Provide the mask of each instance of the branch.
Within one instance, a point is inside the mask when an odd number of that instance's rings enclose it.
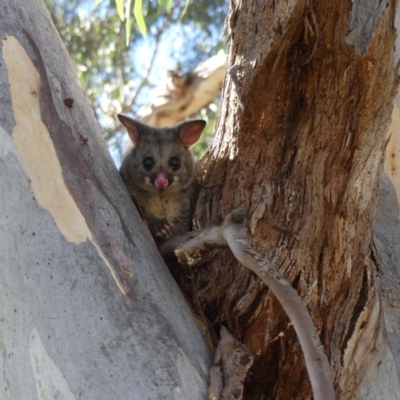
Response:
[[[253,362],[253,358],[246,347],[240,342],[232,336],[226,328],[222,327],[220,333],[221,339],[218,344],[216,351],[213,368],[211,368],[210,375],[209,400],[225,400],[238,399],[242,398],[243,392],[243,383]]]
[[[226,61],[226,57],[224,53],[220,53],[203,62],[190,72],[183,74],[178,71],[169,71],[166,82],[155,90],[151,95],[151,101],[145,106],[138,111],[137,115],[141,120],[147,124],[155,127],[172,126],[178,122],[192,115],[202,108],[208,105],[217,96],[221,89],[223,81]]]
[[[318,335],[309,313],[304,303],[297,293],[275,265],[251,247],[244,223],[246,213],[242,210],[235,210],[226,217],[222,225],[198,232],[194,232],[170,239],[159,247],[161,255],[167,259],[176,256],[181,264],[192,266],[197,265],[202,261],[202,256],[212,249],[228,246],[236,258],[241,264],[254,272],[272,291],[282,306],[292,323],[298,337],[305,359],[306,367],[310,378],[315,400],[334,400],[335,396],[329,364]]]

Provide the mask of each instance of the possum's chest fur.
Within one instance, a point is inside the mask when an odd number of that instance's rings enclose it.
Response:
[[[185,201],[188,199],[182,198],[182,195],[165,195],[162,193],[155,195],[148,199],[147,204],[144,204],[143,207],[146,213],[161,219],[166,219],[171,221],[179,217],[183,210],[190,206],[190,201]]]
[[[168,191],[154,194],[146,197],[145,201],[139,201],[141,207],[148,218],[164,219],[177,225],[177,229],[180,231],[185,231],[190,228],[192,216],[192,188],[188,188],[175,193],[168,193]]]

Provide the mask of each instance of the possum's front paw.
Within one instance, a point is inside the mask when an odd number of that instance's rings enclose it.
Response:
[[[162,242],[172,237],[173,236],[172,231],[174,227],[174,225],[170,222],[165,219],[163,219],[155,224],[152,229],[154,237]]]

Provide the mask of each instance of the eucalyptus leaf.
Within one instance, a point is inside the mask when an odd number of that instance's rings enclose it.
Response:
[[[142,0],[135,0],[134,9],[134,15],[140,31],[144,37],[145,36],[147,35],[147,30],[146,25],[143,14],[143,7]]]
[[[171,0],[158,0],[158,4],[161,8],[165,10],[165,9],[167,10],[171,9],[173,1]]]
[[[119,16],[122,21],[124,20],[124,5],[123,0],[114,0],[116,1],[117,11]]]
[[[190,0],[186,0],[185,2],[185,6],[181,15],[181,18],[184,16],[186,12],[190,2]]]

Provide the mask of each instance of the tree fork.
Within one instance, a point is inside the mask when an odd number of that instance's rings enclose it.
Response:
[[[208,253],[210,247],[219,247],[228,246],[237,260],[244,266],[255,273],[271,290],[275,295],[292,322],[302,348],[313,391],[315,400],[335,400],[335,395],[329,365],[315,327],[305,305],[297,293],[280,272],[267,258],[256,251],[251,247],[244,223],[246,214],[244,210],[239,209],[232,212],[226,217],[222,225],[198,232],[172,238],[163,244],[159,249],[164,259],[172,259],[175,254],[181,265],[193,266],[201,262],[201,256]],[[235,371],[240,370],[240,378],[232,379],[239,382],[233,388],[242,387],[245,376],[242,365],[229,365],[229,369],[224,365],[222,369],[226,375],[228,369],[235,377]],[[232,392],[228,396],[212,397],[218,400],[229,399]],[[226,340],[226,333],[223,329],[222,341]],[[245,371],[252,365],[245,356],[248,367]],[[217,348],[217,359],[221,358]],[[211,372],[211,382],[214,376]],[[226,383],[226,378],[220,380]],[[233,347],[232,343],[229,347]]]

